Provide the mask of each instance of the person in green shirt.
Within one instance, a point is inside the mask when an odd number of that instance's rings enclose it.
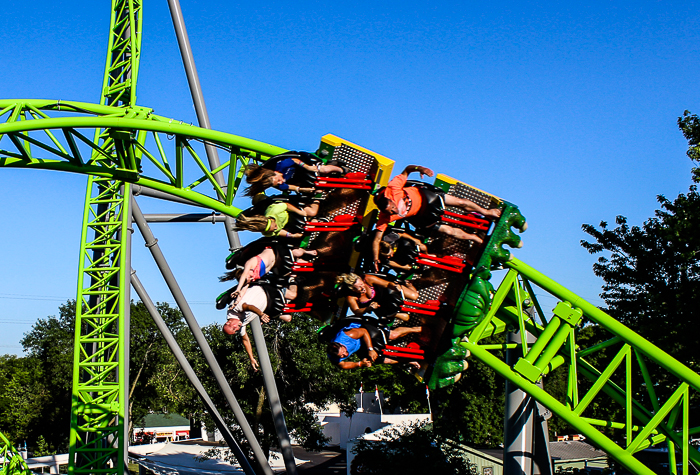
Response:
[[[305,217],[314,217],[318,213],[319,205],[319,201],[314,201],[311,205],[300,208],[286,202],[280,202],[274,203],[267,207],[263,215],[247,217],[241,215],[236,220],[236,227],[239,229],[248,230],[261,233],[267,237],[274,237],[279,236],[293,238],[301,238],[303,233],[292,233],[284,229],[289,220],[289,211]]]

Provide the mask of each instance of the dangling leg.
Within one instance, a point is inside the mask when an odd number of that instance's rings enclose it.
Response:
[[[476,212],[485,216],[493,218],[498,218],[501,214],[501,210],[496,208],[494,209],[486,209],[469,200],[446,194],[444,196],[444,201],[447,206],[459,207],[469,212]]]
[[[473,241],[479,244],[483,243],[483,239],[476,235],[468,233],[461,229],[442,224],[436,229],[440,232],[461,240],[468,240]]]
[[[422,331],[422,327],[399,327],[390,331],[389,340],[394,340],[402,337],[411,333],[419,333]]]

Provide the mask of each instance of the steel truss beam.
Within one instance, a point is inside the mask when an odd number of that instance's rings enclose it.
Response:
[[[593,443],[634,473],[649,474],[654,473],[634,456],[638,452],[653,445],[665,442],[669,449],[669,465],[673,474],[678,463],[682,466],[684,475],[690,473],[690,463],[700,466],[700,454],[689,445],[689,440],[700,431],[700,427],[691,427],[690,402],[700,392],[700,376],[686,366],[599,309],[517,259],[512,259],[505,264],[510,269],[495,293],[488,313],[459,345],[493,368],[502,376],[526,392],[583,434]],[[567,371],[568,388],[565,400],[559,400],[536,384],[559,367]],[[609,339],[592,347],[582,348],[575,329],[588,320],[609,332]],[[490,344],[480,343],[487,337],[509,330],[519,331],[522,336],[529,332],[537,338],[533,345],[524,340],[516,344]],[[600,420],[586,415],[590,406],[618,404],[623,414],[620,420]],[[523,355],[512,366],[491,352],[507,348],[515,349]],[[543,291],[559,300],[550,316],[545,314],[537,298]],[[660,373],[671,376],[672,382],[665,388],[658,387],[652,375]],[[633,378],[641,378],[645,391],[641,394],[634,393]],[[594,365],[590,361],[604,350],[610,357],[596,359],[604,362]],[[603,435],[602,428],[612,428],[614,436]],[[531,317],[525,310],[533,308],[535,317]]]
[[[0,432],[0,475],[31,475],[32,473],[21,455],[4,435]]]
[[[282,148],[230,134],[205,129],[151,114],[151,109],[136,107],[112,107],[84,103],[40,100],[0,100],[0,118],[6,121],[0,124],[0,167],[8,167],[53,170],[99,176],[134,183],[178,197],[234,217],[241,211],[231,205],[243,178],[244,170],[250,160],[264,161],[271,156],[283,152]],[[203,142],[228,152],[230,158],[217,168],[211,168],[198,149]],[[227,179],[227,186],[221,186],[214,177],[221,171]],[[48,113],[59,113],[69,116],[51,117]],[[98,136],[97,142],[88,137],[93,134]]]
[[[69,462],[68,474],[108,473],[118,475],[128,474],[128,393],[129,355],[130,261],[131,185],[123,177],[137,168],[144,135],[132,135],[130,131],[102,125],[95,127],[92,141],[76,130],[62,129],[63,143],[51,132],[45,133],[51,144],[40,142],[25,132],[7,133],[20,154],[13,156],[29,164],[35,162],[34,149],[54,153],[75,166],[92,166],[113,172],[89,175],[82,227],[77,297]],[[135,106],[135,89],[140,55],[141,33],[141,0],[113,0],[108,52],[100,103],[122,111],[122,115],[138,116],[142,111],[131,112],[130,106]],[[30,106],[31,114],[15,107],[9,117],[26,122],[48,120],[46,114]],[[80,141],[88,151],[84,160],[76,140]]]

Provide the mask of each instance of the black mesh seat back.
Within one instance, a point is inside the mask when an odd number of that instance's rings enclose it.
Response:
[[[422,197],[422,201],[420,209],[416,215],[405,219],[417,229],[422,229],[431,228],[440,223],[441,217],[445,207],[441,191],[434,186],[420,182],[410,184],[419,189]]]
[[[401,237],[396,243],[396,249],[394,254],[391,259],[398,264],[403,266],[406,265],[413,265],[419,254],[419,247],[412,241]]]
[[[375,294],[374,301],[379,304],[379,308],[375,309],[374,312],[379,318],[386,318],[394,315],[399,312],[403,303],[403,298],[402,294],[399,290],[381,287],[379,286],[374,286]]]
[[[374,350],[380,351],[385,348],[388,342],[388,329],[374,321],[365,319],[362,324],[362,328],[365,328],[368,332],[373,344]]]
[[[273,251],[275,252],[276,263],[270,271],[280,276],[285,276],[291,273],[293,268],[294,260],[292,253],[292,245],[286,242],[276,242],[273,247]]]

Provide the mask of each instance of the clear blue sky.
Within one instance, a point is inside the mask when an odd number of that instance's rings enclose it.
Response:
[[[530,223],[517,257],[598,305],[601,281],[591,273],[595,258],[580,247],[582,223],[612,222],[619,213],[638,225],[654,213],[657,193],[672,197],[688,189],[690,162],[685,156],[686,144],[675,122],[685,109],[700,113],[697,2],[523,2],[319,2],[181,1],[213,128],[293,149],[315,150],[322,134],[333,133],[396,160],[398,169],[410,163],[425,164],[517,204]],[[57,314],[57,305],[75,296],[80,228],[86,178],[55,173],[2,170],[0,218],[4,229],[0,251],[0,353],[21,353],[20,339],[38,317]],[[109,1],[6,2],[0,21],[0,98],[43,98],[97,102],[103,73],[109,21]],[[224,320],[212,301],[225,287],[217,281],[228,251],[221,225],[152,225],[154,231],[201,324]],[[154,108],[157,114],[196,123],[166,1],[145,1],[138,104]],[[173,301],[158,277],[137,233],[134,243],[134,266],[155,301]],[[172,207],[141,201],[144,212],[170,211]]]

